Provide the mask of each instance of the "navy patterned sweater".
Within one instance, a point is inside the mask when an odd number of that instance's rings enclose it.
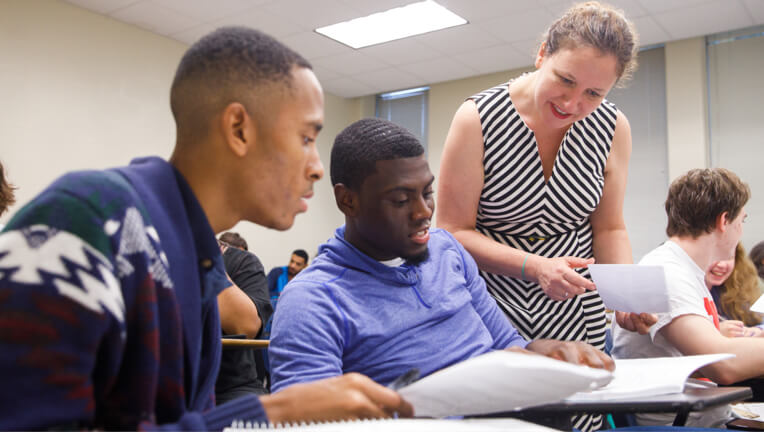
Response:
[[[67,428],[220,430],[235,420],[267,420],[257,397],[249,396],[215,407],[214,386],[220,362],[220,328],[216,295],[228,285],[216,239],[201,207],[182,175],[158,157],[133,160],[130,166],[111,170],[76,172],[61,177],[15,215],[0,236],[0,430],[24,430],[57,427]]]

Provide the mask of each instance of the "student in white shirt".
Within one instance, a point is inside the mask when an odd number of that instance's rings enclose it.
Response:
[[[644,257],[639,264],[663,265],[671,312],[658,314],[658,320],[646,335],[625,331],[614,322],[613,329],[614,338],[613,357],[618,358],[637,358],[724,353],[734,353],[736,357],[709,365],[700,370],[703,376],[718,384],[729,384],[764,374],[764,339],[748,337],[725,337],[720,333],[717,309],[705,282],[705,273],[714,263],[734,256],[736,246],[741,237],[746,213],[744,207],[750,196],[750,188],[733,173],[724,169],[693,169],[671,183],[665,206],[668,217],[667,241]],[[689,425],[702,426],[717,426],[727,420],[720,414],[711,416],[707,415],[691,417]],[[661,423],[657,416],[637,416],[640,424]]]

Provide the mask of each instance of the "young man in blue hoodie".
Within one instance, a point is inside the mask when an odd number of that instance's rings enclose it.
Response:
[[[446,230],[430,228],[434,208],[432,176],[420,142],[405,129],[380,119],[365,119],[352,124],[336,137],[331,156],[331,178],[338,207],[345,215],[346,225],[336,230],[334,237],[320,247],[318,255],[310,266],[291,281],[281,296],[273,325],[270,353],[274,392],[293,385],[339,375],[346,372],[359,372],[382,384],[388,384],[410,368],[417,368],[425,375],[466,359],[497,349],[517,347],[571,362],[612,369],[614,364],[609,357],[587,344],[547,340],[527,341],[516,331],[487,292],[474,260]]]
[[[272,422],[385,416],[393,412],[411,413],[411,408],[394,392],[356,374],[290,389],[277,395],[243,397],[215,407],[214,386],[221,356],[220,325],[216,296],[229,286],[215,235],[243,219],[281,231],[290,228],[297,213],[306,211],[313,184],[324,174],[314,141],[323,124],[323,92],[307,61],[271,37],[248,28],[222,28],[192,45],[180,62],[171,91],[171,106],[177,127],[177,143],[169,162],[158,158],[135,159],[127,168],[70,173],[59,179],[18,212],[0,235],[0,424],[0,430],[64,429],[148,429],[221,430],[235,419]]]

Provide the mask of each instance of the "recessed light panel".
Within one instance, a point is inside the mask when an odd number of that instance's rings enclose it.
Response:
[[[351,47],[355,49],[460,25],[468,23],[465,19],[455,14],[444,7],[431,0],[426,0],[382,12],[316,29],[315,31]]]

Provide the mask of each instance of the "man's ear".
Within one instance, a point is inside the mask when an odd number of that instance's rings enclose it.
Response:
[[[256,134],[256,126],[253,118],[249,113],[244,105],[238,102],[233,102],[226,106],[223,111],[220,118],[221,128],[227,147],[236,155],[241,157],[247,154],[252,148],[255,142]]]
[[[359,209],[358,196],[353,190],[347,187],[343,183],[334,184],[334,193],[337,206],[345,215],[351,217],[356,215]]]
[[[729,213],[727,212],[723,212],[723,213],[718,216],[717,215],[716,224],[716,229],[723,233],[727,230],[729,222]]]
[[[538,69],[540,68],[542,64],[546,54],[545,49],[546,51],[546,42],[542,42],[538,51],[537,54],[534,64],[535,68]]]

